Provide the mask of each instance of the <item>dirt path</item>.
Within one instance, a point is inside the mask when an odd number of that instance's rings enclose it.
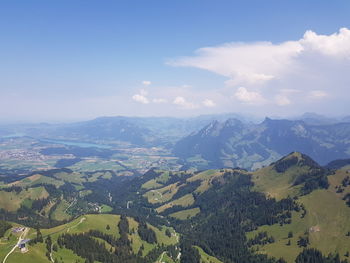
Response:
[[[68,212],[67,211],[73,204],[75,204],[76,200],[77,199],[74,199],[65,210],[64,212]]]
[[[18,246],[25,237],[27,234],[29,230],[29,228],[25,228],[23,232],[19,238],[16,244],[11,250],[5,257],[3,261],[3,263],[5,263],[7,259],[10,255],[11,254],[15,251],[16,247],[18,247]]]
[[[53,249],[53,243],[51,244],[50,253],[50,259],[52,263],[54,263],[53,254],[52,256],[53,252],[52,253]]]
[[[162,261],[164,256],[166,253],[166,251],[164,251],[161,255],[161,256],[158,262],[160,263],[164,262]]]
[[[67,228],[67,234],[71,228],[75,228],[76,227],[85,221],[87,219],[84,217],[82,218],[81,218],[79,222],[77,224]]]

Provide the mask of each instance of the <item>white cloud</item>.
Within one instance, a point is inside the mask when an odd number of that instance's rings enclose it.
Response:
[[[206,99],[202,101],[202,104],[206,107],[210,107],[208,108],[212,107],[215,107],[216,105],[213,101],[209,99]]]
[[[291,103],[290,99],[285,95],[276,95],[275,97],[275,101],[277,105],[282,106],[290,105]]]
[[[148,91],[144,89],[141,89],[139,92],[139,94],[143,96],[147,96],[148,95]]]
[[[260,83],[273,79],[284,70],[284,67],[292,63],[292,58],[303,50],[299,42],[286,42],[281,44],[275,45],[269,42],[259,42],[251,44],[236,43],[226,44],[219,46],[202,48],[196,51],[197,56],[181,58],[168,63],[175,66],[185,66],[194,67],[211,71],[229,78],[228,85],[242,85]]]
[[[194,109],[199,107],[191,102],[189,102],[183,97],[179,96],[177,97],[173,100],[173,104],[177,105],[184,109]]]
[[[139,93],[132,96],[132,99],[137,102],[145,104],[149,104],[150,102],[148,98],[147,99],[148,91],[144,89],[140,89],[142,90],[139,90]]]
[[[309,94],[311,98],[323,98],[329,95],[324,91],[320,90],[314,90],[309,93]]]
[[[350,66],[350,30],[342,27],[338,32],[328,35],[317,34],[309,29],[299,40],[287,41],[279,43],[264,42],[244,43],[228,43],[211,47],[206,47],[198,49],[193,56],[178,58],[168,62],[171,66],[193,67],[216,73],[227,78],[225,82],[227,89],[237,89],[233,97],[248,105],[261,104],[272,109],[273,107],[294,104],[298,105],[298,109],[308,111],[315,109],[325,109],[325,102],[334,105],[334,100],[339,102],[337,107],[339,112],[344,112],[344,109],[340,111],[341,105],[346,105],[344,94],[349,94],[350,80],[349,70]],[[346,112],[350,110],[348,105]],[[324,100],[316,100],[322,98]]]
[[[143,82],[142,80],[142,85],[147,86],[151,85],[151,81],[144,80]]]
[[[249,91],[244,87],[239,87],[236,91],[234,95],[235,95],[236,99],[244,103],[253,104],[258,104],[263,102],[264,100],[260,93],[253,91]]]
[[[261,83],[275,79],[295,68],[295,62],[303,62],[298,59],[308,53],[316,53],[335,57],[350,58],[350,30],[346,28],[341,28],[339,32],[331,35],[319,35],[312,31],[308,31],[304,34],[303,38],[297,41],[288,41],[277,44],[269,42],[243,43],[230,43],[218,46],[201,48],[196,51],[196,55],[192,57],[184,57],[169,62],[169,65],[194,67],[211,71],[229,78],[227,82],[230,85],[241,85]]]
[[[339,33],[335,33],[331,35],[319,35],[314,32],[309,30],[305,33],[303,38],[299,41],[303,46],[304,50],[308,50],[316,52],[322,53],[329,56],[334,56],[345,57],[350,58],[350,30],[346,28],[340,28]]]
[[[136,94],[132,96],[132,99],[137,102],[145,104],[148,104],[149,102],[148,98],[140,94]]]

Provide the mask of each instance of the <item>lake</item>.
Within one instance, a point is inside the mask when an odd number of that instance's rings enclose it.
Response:
[[[110,149],[111,147],[110,145],[98,144],[85,142],[69,141],[64,140],[46,139],[40,139],[40,141],[45,142],[60,144],[71,146],[75,146],[85,148],[91,148],[91,147],[103,149]]]

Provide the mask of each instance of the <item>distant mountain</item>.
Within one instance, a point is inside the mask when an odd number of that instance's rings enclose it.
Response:
[[[325,125],[311,125],[299,120],[274,120],[267,118],[260,124],[246,124],[238,120],[230,119],[224,122],[214,121],[199,131],[192,134],[182,139],[175,144],[173,151],[175,155],[189,162],[200,162],[204,163],[203,168],[208,167],[234,167],[238,166],[248,169],[255,169],[268,164],[291,152],[298,151],[305,153],[323,165],[335,159],[348,158],[350,147],[350,123],[341,123]]]
[[[24,135],[40,139],[44,138],[90,142],[99,141],[116,141],[128,143],[137,146],[156,146],[163,145],[170,150],[175,143],[174,153],[183,158],[194,157],[194,161],[201,164],[203,168],[229,166],[238,166],[248,168],[256,168],[269,163],[292,151],[301,151],[307,153],[321,163],[324,164],[335,158],[348,158],[344,154],[347,143],[341,140],[347,139],[349,122],[338,123],[337,120],[310,113],[304,114],[301,120],[272,120],[267,118],[264,122],[257,124],[247,120],[253,120],[234,113],[206,115],[188,118],[156,117],[125,117],[121,116],[107,117],[101,117],[87,121],[63,124],[50,124],[46,123],[32,124],[6,125],[0,126],[0,136],[11,135]],[[323,156],[326,154],[334,154],[327,157]]]
[[[350,166],[350,159],[338,159],[340,160],[335,160],[328,163],[326,166],[328,169],[340,169],[347,166]]]
[[[246,118],[238,114],[232,113],[228,113],[224,114],[204,115],[193,117],[186,118],[164,117],[107,117],[110,119],[123,118],[123,119],[140,127],[150,130],[154,135],[163,140],[168,140],[174,142],[187,135],[202,128],[202,127],[215,120],[224,121],[230,118],[235,118],[245,122]]]
[[[45,123],[33,124],[28,124],[6,125],[0,126],[0,136],[19,134],[37,138],[64,139],[68,140],[89,141],[103,140],[108,141],[118,141],[130,143],[139,146],[155,146],[161,144],[170,146],[183,137],[195,131],[197,131],[215,119],[221,121],[234,117],[243,120],[246,118],[234,113],[226,113],[228,114],[204,115],[188,118],[160,117],[128,117],[122,116],[104,117],[100,117],[93,120],[72,123],[50,124]]]
[[[156,140],[156,138],[152,131],[135,123],[131,118],[118,116],[116,117],[100,117],[93,120],[72,123],[50,124],[23,124],[4,126],[10,131],[9,134],[20,134],[40,139],[44,138],[69,140],[74,141],[118,141],[130,143],[136,145],[146,145]]]
[[[84,139],[105,140],[115,140],[128,142],[134,144],[140,145],[144,145],[156,139],[149,129],[137,125],[126,117],[101,117],[90,121],[75,123],[68,125],[62,127],[56,130],[56,134],[68,137]]]
[[[300,120],[301,120],[308,124],[315,125],[319,125],[332,124],[340,122],[338,119],[334,118],[327,117],[319,114],[307,112],[308,113],[305,113],[297,119]]]
[[[350,116],[347,116],[342,118],[342,122],[350,122]]]

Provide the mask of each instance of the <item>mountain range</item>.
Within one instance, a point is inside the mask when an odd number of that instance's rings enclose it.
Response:
[[[28,124],[4,126],[0,126],[0,134],[4,136],[14,134],[19,134],[41,139],[52,139],[109,144],[121,143],[133,147],[161,147],[174,156],[180,158],[179,163],[183,165],[183,170],[192,167],[199,169],[205,169],[227,167],[239,167],[252,170],[262,167],[293,151],[300,151],[310,156],[318,162],[323,165],[335,159],[345,159],[350,158],[350,124],[346,117],[341,120],[310,113],[302,115],[299,120],[275,119],[267,118],[259,123],[253,122],[245,117],[235,114],[206,115],[192,118],[143,117],[101,117],[93,120],[66,124]]]
[[[230,119],[224,122],[214,121],[209,124],[200,130],[178,141],[174,146],[173,153],[183,159],[193,163],[203,160],[207,167],[240,167],[248,169],[255,169],[264,166],[293,151],[300,151],[310,156],[322,165],[326,164],[334,159],[350,158],[350,122],[321,125],[310,124],[300,120],[274,120],[267,117],[264,121],[258,124],[245,123],[236,119]]]

